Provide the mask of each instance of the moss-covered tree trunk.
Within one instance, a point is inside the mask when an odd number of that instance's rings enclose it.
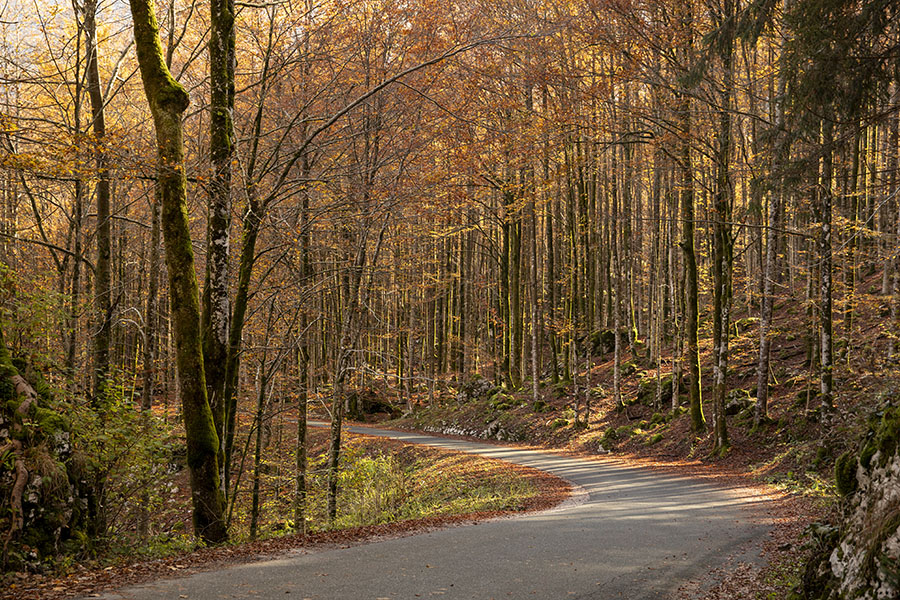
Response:
[[[158,183],[162,208],[162,230],[164,240],[178,372],[187,443],[187,459],[190,475],[195,533],[209,543],[220,543],[228,537],[224,517],[224,499],[219,487],[218,450],[219,445],[211,412],[207,399],[200,331],[200,304],[187,216],[182,117],[189,103],[187,92],[172,77],[164,61],[152,0],[130,0],[135,36],[135,44],[143,84],[153,118],[157,139],[158,165]]]

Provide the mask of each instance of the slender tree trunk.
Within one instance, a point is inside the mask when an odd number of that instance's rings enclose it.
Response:
[[[307,469],[307,425],[309,378],[309,367],[310,359],[307,345],[304,340],[298,352],[299,388],[298,392],[296,452],[296,471],[293,513],[295,530],[305,534],[306,530]],[[305,337],[309,334],[303,330],[302,335]]]
[[[856,262],[859,243],[858,222],[861,188],[865,186],[865,176],[861,186],[860,181],[860,162],[865,136],[865,127],[858,123],[851,164],[850,184],[850,237],[847,243],[848,254],[844,271],[845,298],[844,313],[844,326],[845,340],[843,354],[849,358],[851,344],[855,303],[855,292],[857,273]]]
[[[194,532],[208,543],[219,543],[228,538],[224,518],[224,497],[219,487],[218,442],[210,408],[207,400],[200,332],[200,304],[187,216],[182,117],[189,103],[188,94],[172,77],[164,62],[152,0],[130,0],[139,66],[146,95],[151,111],[157,136],[158,177],[162,206],[162,224],[169,280],[169,290],[176,345],[176,353],[187,444],[187,462],[190,473]]]
[[[895,113],[890,120],[888,165],[889,179],[888,194],[893,195],[895,240],[900,240],[900,199],[897,198],[900,162],[900,119],[900,115]],[[900,349],[900,257],[896,256],[896,249],[893,259],[887,266],[892,267],[892,289],[891,316],[892,326],[890,330],[888,356],[891,358],[895,357]],[[893,106],[900,106],[900,65],[895,68],[893,87]]]
[[[560,380],[559,365],[559,354],[556,315],[557,296],[556,291],[556,275],[554,225],[554,209],[555,199],[548,199],[545,208],[545,234],[547,247],[546,254],[546,265],[545,286],[548,303],[546,310],[548,314],[550,350],[551,354],[553,383],[558,384]]]
[[[267,204],[259,200],[258,187],[255,182],[259,142],[262,137],[263,113],[269,88],[270,62],[273,45],[275,18],[270,14],[267,45],[259,87],[259,92],[245,176],[245,186],[247,198],[247,205],[242,216],[242,235],[237,288],[234,299],[229,326],[227,351],[225,360],[223,401],[224,421],[222,428],[224,436],[224,465],[231,465],[236,422],[242,340],[243,329],[250,295],[250,282],[256,258],[256,243],[264,220]],[[225,467],[223,485],[226,497],[230,488],[230,469]],[[232,0],[214,0],[224,2]]]
[[[823,124],[823,172],[820,201],[820,213],[821,227],[819,239],[819,256],[821,267],[821,287],[820,294],[821,316],[820,398],[823,411],[830,411],[833,407],[833,326],[832,315],[833,311],[832,268],[832,208],[833,198],[832,194],[833,178],[833,123],[826,114]]]
[[[148,285],[147,301],[144,322],[143,374],[141,406],[145,435],[149,433],[149,425],[153,400],[153,389],[155,382],[155,365],[157,357],[157,309],[160,266],[159,262],[160,228],[160,200],[158,187],[154,191],[156,197],[151,206],[151,235],[149,252]],[[149,532],[149,513],[146,508],[150,503],[149,494],[145,489],[142,499],[142,508],[139,526],[139,535],[141,539],[146,540]]]
[[[732,206],[730,168],[731,146],[731,112],[733,89],[733,41],[734,37],[732,20],[734,9],[733,0],[725,0],[721,24],[723,44],[720,54],[723,77],[723,99],[719,117],[716,164],[717,169],[714,214],[714,345],[714,450],[721,451],[729,446],[725,409],[725,399],[727,391],[727,379],[731,298],[732,290],[731,282],[733,261],[733,243],[731,221]]]
[[[770,169],[773,191],[769,196],[768,216],[760,318],[760,344],[757,368],[757,399],[754,409],[754,426],[758,426],[768,420],[768,406],[772,319],[774,302],[774,286],[779,273],[778,256],[779,231],[781,227],[782,208],[786,192],[783,170],[788,157],[790,143],[786,129],[786,105],[787,81],[783,67],[778,70],[777,91],[774,99],[775,121],[775,129],[771,167]],[[784,0],[785,11],[789,6],[790,0]]]
[[[225,472],[230,467],[225,452],[225,395],[230,316],[229,291],[229,262],[231,215],[231,189],[234,140],[233,122],[235,74],[234,0],[210,0],[210,40],[208,45],[210,78],[210,134],[209,149],[212,172],[209,183],[206,267],[202,301],[202,334],[207,393],[220,444],[219,455],[222,486],[226,484]]]
[[[345,267],[344,277],[347,291],[342,312],[338,334],[338,344],[333,383],[331,434],[328,468],[327,507],[329,523],[333,524],[337,515],[337,501],[341,432],[344,409],[343,387],[352,354],[354,343],[353,328],[355,324],[354,316],[357,312],[363,269],[366,263],[366,237],[363,231],[357,234],[358,240],[353,264]]]
[[[686,340],[684,357],[689,377],[690,409],[692,433],[699,434],[706,431],[706,422],[703,414],[701,392],[701,377],[699,353],[699,309],[698,272],[696,259],[694,233],[695,227],[693,181],[693,170],[690,147],[692,131],[689,99],[686,94],[681,94],[678,108],[682,141],[680,147],[679,166],[681,170],[681,187],[682,237],[681,246],[684,256],[685,278],[685,315],[683,320]]]
[[[310,386],[310,327],[309,318],[304,310],[300,316],[300,344],[298,350],[298,362],[299,378],[296,453],[296,475],[293,513],[294,511],[294,529],[302,533],[306,533],[307,465],[307,431],[308,397]],[[309,194],[304,190],[301,201],[300,226],[300,272],[303,289],[312,289],[314,273],[311,255],[311,228]],[[308,159],[304,158],[302,163],[303,171],[308,174],[310,169]]]
[[[96,194],[97,214],[97,254],[94,283],[95,297],[96,331],[93,336],[94,346],[93,401],[96,408],[105,404],[107,383],[110,375],[110,347],[112,314],[111,287],[110,177],[107,156],[103,148],[106,132],[104,102],[99,74],[96,18],[97,0],[88,0],[85,6],[85,23],[87,66],[87,89],[91,103],[92,127],[97,146],[94,150],[97,174]]]
[[[69,337],[67,345],[66,371],[74,377],[76,373],[76,358],[78,341],[79,319],[81,296],[81,266],[82,244],[82,227],[84,196],[84,184],[79,178],[75,183],[75,194],[73,210],[73,252],[74,256],[72,277],[70,291],[69,326]]]
[[[268,384],[265,374],[265,350],[262,361],[257,370],[257,399],[254,422],[255,427],[253,476],[251,496],[251,507],[249,536],[251,540],[256,540],[258,536],[260,485],[263,423],[266,388]]]
[[[624,403],[621,391],[621,348],[622,344],[621,317],[622,307],[621,303],[623,291],[622,286],[622,268],[619,249],[619,237],[620,233],[619,218],[618,178],[616,154],[619,150],[614,148],[612,152],[611,174],[612,182],[611,190],[612,214],[612,221],[615,225],[610,234],[612,249],[612,265],[615,283],[615,299],[612,304],[614,337],[613,388],[614,401],[616,408],[624,408]]]
[[[532,383],[532,399],[535,404],[539,401],[539,383],[540,377],[538,359],[538,330],[539,318],[538,297],[539,291],[537,261],[538,263],[537,244],[538,229],[534,199],[533,197],[529,207],[531,242],[530,264],[531,296],[531,361]],[[591,343],[588,339],[586,343]]]
[[[229,344],[226,362],[224,398],[225,402],[224,445],[225,465],[231,465],[236,424],[240,363],[243,328],[250,295],[250,287],[252,272],[256,257],[255,248],[262,222],[263,208],[255,198],[251,197],[243,216],[242,233],[242,245],[239,268],[238,282],[231,319],[229,335]],[[227,492],[230,488],[230,473],[227,468],[224,472],[224,488]]]

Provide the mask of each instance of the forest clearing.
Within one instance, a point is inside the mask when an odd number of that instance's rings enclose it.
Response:
[[[44,2],[7,0],[0,10],[0,586],[10,598],[78,597],[194,570],[220,574],[176,579],[165,585],[223,585],[235,574],[278,567],[262,557],[317,555],[297,560],[296,593],[303,593],[305,569],[332,570],[342,544],[352,544],[360,578],[342,588],[316,579],[315,597],[351,598],[387,578],[373,561],[385,542],[401,556],[447,552],[442,567],[397,577],[394,598],[428,593],[487,598],[502,591],[479,587],[478,570],[529,574],[504,596],[900,599],[900,10],[892,0],[474,0],[463,2],[372,0],[158,0]],[[677,502],[657,497],[683,485],[709,500],[708,506],[679,493]],[[480,534],[501,532],[511,543],[489,547]],[[472,571],[450,589],[453,564]],[[618,494],[634,503],[625,519],[612,518],[623,504]]]

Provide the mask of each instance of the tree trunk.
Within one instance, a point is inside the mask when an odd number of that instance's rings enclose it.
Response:
[[[725,410],[725,398],[727,391],[727,376],[731,299],[732,289],[733,243],[731,221],[732,206],[730,173],[731,137],[731,111],[733,88],[733,27],[732,20],[734,9],[733,0],[725,0],[721,23],[723,46],[720,52],[723,77],[723,92],[722,107],[719,112],[719,126],[716,157],[717,176],[714,210],[714,262],[713,266],[714,284],[714,417],[714,451],[723,451],[729,446]]]
[[[97,174],[96,194],[97,212],[97,258],[95,268],[95,298],[96,330],[93,335],[94,345],[93,400],[95,408],[105,404],[110,365],[111,311],[111,277],[110,184],[108,162],[103,146],[106,132],[104,102],[99,75],[96,18],[97,0],[87,0],[85,7],[85,23],[87,66],[87,88],[91,103],[92,125],[96,146],[94,150]]]
[[[894,114],[890,120],[888,168],[890,184],[886,193],[894,196],[893,204],[894,208],[894,228],[895,240],[900,240],[900,201],[897,197],[897,187],[899,178],[898,171],[900,163],[900,115]],[[900,349],[900,259],[895,255],[893,259],[888,265],[892,270],[892,285],[891,318],[892,325],[890,330],[888,356],[894,358]],[[893,87],[893,101],[894,107],[900,105],[900,65],[895,68]]]
[[[833,336],[832,307],[833,303],[832,292],[832,203],[833,157],[833,123],[826,114],[823,124],[823,171],[820,204],[820,217],[821,227],[819,239],[819,258],[821,262],[820,298],[821,316],[820,392],[821,408],[826,411],[833,409]]]
[[[153,389],[155,381],[155,366],[157,355],[157,310],[159,278],[160,212],[160,201],[158,187],[155,191],[156,197],[151,206],[151,235],[149,253],[149,278],[146,309],[144,318],[143,379],[142,386],[141,409],[145,424],[145,433],[149,431],[148,425],[150,420],[153,400]],[[149,514],[146,509],[149,504],[149,493],[145,491],[141,501],[143,506],[139,526],[139,536],[142,540],[146,540],[149,532]]]
[[[788,157],[790,143],[786,129],[786,90],[787,82],[783,68],[778,70],[777,95],[774,99],[775,121],[772,161],[770,171],[774,190],[769,196],[768,219],[766,234],[766,243],[760,318],[760,345],[757,369],[757,399],[754,409],[754,427],[768,420],[768,405],[772,318],[774,301],[774,285],[779,272],[778,257],[779,232],[781,225],[782,208],[786,191],[783,170]],[[784,5],[787,10],[790,0],[785,0]]]
[[[689,96],[683,90],[677,97],[677,108],[681,141],[678,160],[681,176],[681,187],[682,237],[681,246],[684,256],[685,280],[685,309],[684,324],[686,340],[684,358],[689,376],[691,426],[693,434],[700,434],[706,432],[706,423],[703,413],[701,391],[701,375],[699,353],[699,309],[698,276],[694,237],[695,223],[693,181],[693,168],[691,156],[692,119]],[[687,6],[682,17],[682,25],[687,32],[688,51],[691,43],[690,7]]]
[[[235,59],[234,0],[210,0],[210,37],[209,46],[210,92],[210,135],[209,148],[212,172],[209,185],[206,270],[202,302],[202,338],[208,400],[220,443],[219,453],[220,469],[229,470],[224,448],[225,395],[230,313],[229,294],[229,262],[231,215],[231,190],[234,137],[232,116],[234,111]],[[223,471],[221,484],[225,484],[226,478]]]
[[[334,369],[331,432],[331,437],[328,466],[327,511],[329,523],[333,524],[337,514],[337,503],[339,464],[341,441],[341,432],[344,409],[343,387],[353,350],[354,340],[352,329],[355,325],[354,316],[358,309],[360,287],[364,265],[366,264],[366,237],[364,233],[357,233],[358,241],[353,263],[344,268],[344,277],[346,283],[347,294],[344,298],[338,334],[338,346]]]
[[[207,400],[200,332],[200,309],[193,254],[187,217],[182,118],[189,102],[188,94],[172,77],[163,59],[156,19],[152,0],[130,0],[138,59],[143,85],[153,118],[157,139],[158,165],[158,183],[162,205],[162,224],[176,347],[176,353],[187,444],[187,462],[190,473],[194,532],[208,543],[219,543],[228,539],[224,518],[224,499],[219,487],[218,442],[210,408]]]

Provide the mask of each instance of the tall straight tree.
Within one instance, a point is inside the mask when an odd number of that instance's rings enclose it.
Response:
[[[722,68],[723,77],[721,107],[718,114],[719,128],[717,135],[716,162],[716,190],[714,202],[714,262],[713,266],[714,284],[714,377],[714,449],[723,450],[729,445],[725,411],[725,398],[727,390],[727,375],[731,297],[732,291],[733,242],[731,222],[732,207],[730,165],[732,139],[731,130],[732,99],[734,83],[733,63],[734,29],[734,0],[724,0],[719,18],[716,48]]]
[[[690,96],[687,89],[680,89],[677,94],[676,109],[681,138],[677,161],[680,171],[680,193],[682,217],[682,235],[681,246],[684,256],[685,280],[685,312],[684,321],[686,342],[684,359],[689,375],[690,410],[692,430],[695,434],[706,432],[706,423],[702,408],[700,359],[699,354],[699,306],[698,273],[694,235],[695,227],[694,176],[691,152],[692,122]],[[682,38],[680,52],[685,67],[689,64],[693,44],[692,13],[690,0],[684,0],[680,6],[680,24]],[[686,88],[687,83],[683,81],[682,86]]]
[[[97,208],[97,260],[95,270],[95,293],[96,329],[94,339],[93,401],[96,407],[104,403],[110,364],[110,348],[112,312],[111,285],[110,177],[107,157],[103,146],[106,137],[105,114],[105,104],[99,74],[96,18],[97,0],[86,0],[84,21],[87,61],[87,88],[91,105],[92,127],[97,147],[95,151],[97,174],[96,194]]]
[[[207,397],[200,331],[200,302],[188,221],[184,159],[182,116],[189,104],[188,94],[172,76],[164,60],[155,13],[154,2],[150,0],[130,0],[136,50],[144,89],[153,119],[157,142],[157,174],[162,213],[162,228],[164,240],[178,372],[187,445],[187,462],[190,474],[194,532],[208,543],[219,543],[228,539],[224,517],[224,498],[219,486],[218,453],[219,443]]]
[[[232,162],[234,146],[233,120],[235,85],[235,53],[234,0],[210,0],[210,37],[209,46],[210,96],[210,157],[212,170],[208,201],[207,256],[203,296],[202,327],[203,349],[208,400],[220,443],[219,457],[221,469],[228,469],[224,451],[225,389],[229,331],[230,308],[228,292],[229,278],[228,260],[230,247]]]
[[[760,319],[760,341],[757,371],[757,398],[754,410],[754,425],[758,426],[768,419],[769,372],[773,307],[774,303],[774,287],[777,270],[779,233],[786,189],[784,184],[783,171],[788,158],[790,143],[787,131],[785,106],[787,89],[786,67],[783,54],[779,58],[780,67],[777,71],[777,81],[774,102],[774,111],[775,115],[770,172],[770,181],[771,191],[769,195],[768,222],[765,235],[766,239]],[[783,4],[785,13],[790,9],[790,0],[784,0]]]
[[[831,410],[833,406],[833,338],[832,223],[832,217],[834,166],[834,124],[830,113],[825,114],[822,124],[822,171],[820,184],[818,208],[820,224],[818,243],[820,266],[820,306],[821,314],[820,395],[822,410]]]

